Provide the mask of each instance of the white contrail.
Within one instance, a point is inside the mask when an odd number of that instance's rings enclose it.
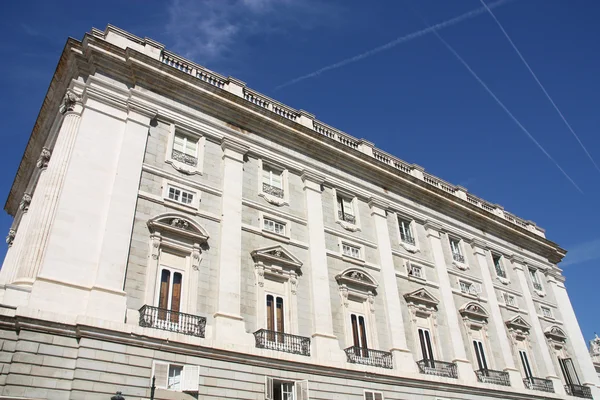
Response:
[[[594,160],[576,133],[549,94],[519,50],[492,11],[485,2],[484,0],[480,0],[480,1],[489,13],[499,27],[502,32],[509,42],[541,89],[554,108],[577,141],[597,170],[600,172],[600,168]]]
[[[558,163],[544,148],[533,136],[520,122],[504,104],[493,92],[482,79],[478,76],[464,59],[457,53],[455,49],[442,38],[437,31],[434,30],[433,33],[446,47],[465,67],[470,73],[492,97],[519,127],[534,143],[555,165],[579,192],[583,194],[583,192],[580,188]]]
[[[498,7],[512,0],[499,0],[482,7],[478,8],[443,22],[434,25],[425,29],[420,30],[400,37],[383,45],[379,46],[360,54],[333,64],[324,67],[313,72],[293,79],[276,87],[275,91],[284,87],[289,86],[304,80],[315,77],[327,71],[333,70],[358,61],[401,44],[435,31],[441,29],[451,26],[463,21],[474,17],[486,12],[488,8],[490,9]]]

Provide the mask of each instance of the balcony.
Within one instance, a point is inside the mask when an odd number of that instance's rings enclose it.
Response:
[[[479,382],[488,383],[505,386],[510,386],[510,380],[508,372],[491,370],[487,369],[476,370],[475,372]]]
[[[338,212],[338,219],[349,223],[354,224],[356,223],[356,217],[350,214],[344,212],[340,210]]]
[[[284,193],[283,189],[268,184],[263,182],[263,184],[262,189],[264,193],[280,198],[284,198]]]
[[[254,333],[256,346],[258,348],[268,349],[307,356],[310,356],[310,350],[311,342],[310,338],[272,331],[264,329],[260,329]]]
[[[427,359],[422,359],[424,360],[417,361],[417,363],[420,373],[430,375],[434,375],[444,377],[458,379],[457,367],[455,363],[452,363],[435,360]]]
[[[393,368],[392,355],[390,352],[376,350],[354,346],[345,349],[348,361],[348,362],[353,363],[374,366],[391,369]]]
[[[565,390],[567,394],[576,397],[591,399],[593,399],[590,388],[586,386],[579,385],[573,384],[567,384],[569,385],[565,385]]]
[[[453,257],[454,261],[461,262],[459,263],[464,263],[465,261],[464,256],[461,254],[457,253],[453,253]]]
[[[533,377],[529,377],[524,379],[523,380],[525,387],[532,390],[536,390],[550,393],[554,393],[553,384],[551,380]]]
[[[172,158],[175,160],[194,167],[197,166],[197,158],[189,155],[177,150],[173,149],[172,154]]]
[[[158,329],[204,338],[205,336],[206,318],[199,316],[177,312],[146,305],[139,310],[140,315],[138,324],[142,327],[146,327]]]

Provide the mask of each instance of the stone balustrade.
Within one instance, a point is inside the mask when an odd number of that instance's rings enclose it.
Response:
[[[163,50],[160,61],[183,72],[191,75],[213,86],[223,89],[241,97],[253,104],[271,111],[276,114],[291,121],[299,123],[306,117],[303,121],[312,121],[312,129],[321,135],[336,141],[349,148],[369,155],[379,162],[386,164],[405,174],[413,176],[431,186],[462,199],[475,206],[485,211],[500,217],[513,224],[529,231],[539,236],[545,237],[544,230],[538,227],[535,223],[521,219],[512,214],[505,211],[500,207],[489,203],[469,193],[464,188],[460,188],[432,175],[423,172],[422,168],[415,165],[411,165],[394,156],[373,147],[365,141],[357,139],[310,116],[280,103],[248,88],[242,83],[232,78],[226,78],[203,67],[188,61],[167,51]],[[310,127],[306,123],[301,124]]]

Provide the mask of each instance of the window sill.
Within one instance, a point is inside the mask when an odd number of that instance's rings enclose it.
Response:
[[[360,231],[360,228],[355,224],[350,223],[342,220],[337,219],[336,221],[340,226],[349,231],[354,232]]]
[[[173,159],[169,158],[164,162],[171,165],[177,171],[187,175],[192,175],[197,174],[202,175],[202,173],[198,168],[198,166],[192,166]]]
[[[407,275],[409,280],[412,281],[424,284],[428,281],[424,278],[414,276],[409,274]]]
[[[452,264],[453,265],[457,268],[463,271],[469,270],[469,266],[467,264],[456,261],[453,261]]]
[[[546,295],[546,293],[542,291],[534,289],[534,292],[540,297],[545,297]]]
[[[343,261],[349,262],[357,265],[364,266],[366,262],[364,261],[365,260],[359,259],[342,254],[341,257]]]
[[[416,245],[412,245],[401,241],[400,244],[404,249],[410,253],[411,253],[415,254],[420,252],[420,250]]]
[[[517,312],[519,311],[519,307],[517,306],[515,306],[504,304],[505,308],[509,310],[511,310]]]
[[[285,198],[281,198],[262,192],[258,194],[260,195],[259,196],[263,198],[269,203],[274,205],[279,206],[289,205],[288,200],[287,202]]]
[[[288,236],[282,235],[266,230],[263,229],[261,232],[263,237],[271,238],[271,239],[286,243],[290,243],[291,239]]]
[[[180,202],[167,198],[163,198],[165,205],[165,206],[169,207],[176,208],[183,211],[194,212],[198,211],[198,207],[195,203],[195,202],[191,204],[184,204]]]
[[[502,283],[503,285],[507,285],[510,284],[510,280],[508,278],[504,278],[499,276],[496,276],[496,279]]]

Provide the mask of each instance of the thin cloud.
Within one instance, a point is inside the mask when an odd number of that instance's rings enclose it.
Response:
[[[404,43],[433,32],[437,30],[452,26],[465,20],[473,18],[487,11],[485,7],[480,7],[453,18],[424,29],[399,37],[383,45],[374,48],[358,55],[345,59],[341,61],[321,68],[315,71],[288,81],[276,87],[275,90],[283,88],[320,75],[325,72],[340,68],[352,63],[354,63],[374,55],[383,51],[388,50],[400,44]],[[496,8],[513,0],[499,0],[486,6],[490,8]]]
[[[544,154],[559,170],[578,191],[583,194],[583,192],[575,182],[558,163],[533,136],[521,123],[487,85],[474,71],[470,66],[458,53],[455,49],[440,36],[437,30],[432,30],[434,34],[442,43],[458,60],[488,93],[526,135]]]
[[[600,259],[600,238],[592,240],[575,245],[568,251],[567,255],[563,261],[560,266],[563,267],[578,264],[589,261]]]
[[[285,34],[292,29],[311,29],[321,18],[314,18],[332,7],[312,0],[305,1],[295,0],[172,0],[168,7],[168,21],[166,25],[166,33],[172,41],[174,50],[189,58],[201,63],[212,63],[229,57],[234,52],[238,55],[242,51],[248,37],[259,35]]]
[[[564,123],[575,138],[583,150],[598,172],[600,172],[600,168],[590,154],[588,150],[584,145],[570,124],[567,120],[543,85],[538,78],[522,54],[512,40],[500,22],[490,8],[485,2],[484,0],[479,0],[496,23],[508,41],[528,70],[538,85],[561,118]]]

